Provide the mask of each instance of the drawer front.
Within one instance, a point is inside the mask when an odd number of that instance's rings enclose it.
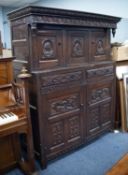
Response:
[[[99,80],[109,77],[113,77],[115,73],[115,70],[113,65],[109,66],[105,66],[96,68],[90,69],[87,70],[87,79],[91,80],[92,79],[99,79]]]
[[[65,89],[69,88],[73,86],[77,86],[82,84],[84,80],[83,76],[84,74],[85,73],[81,70],[75,70],[77,71],[69,72],[62,72],[54,73],[51,75],[52,74],[45,76],[47,75],[41,74],[43,75],[40,75],[41,88],[41,92],[44,94],[45,94],[56,91]]]

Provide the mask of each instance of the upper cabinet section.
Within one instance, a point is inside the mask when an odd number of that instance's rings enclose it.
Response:
[[[66,10],[41,7],[32,6],[28,6],[21,9],[19,9],[8,14],[11,23],[12,41],[12,45],[13,53],[16,58],[16,60],[23,64],[25,64],[32,70],[40,70],[76,65],[80,65],[102,61],[106,61],[111,60],[110,53],[110,35],[111,29],[114,35],[115,33],[116,26],[120,19],[116,17],[96,14],[83,12]]]

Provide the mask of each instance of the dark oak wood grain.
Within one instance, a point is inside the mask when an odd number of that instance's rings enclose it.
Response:
[[[113,128],[115,113],[115,65],[110,56],[110,36],[111,28],[114,34],[115,33],[116,25],[120,18],[109,16],[83,12],[32,6],[29,6],[12,12],[8,15],[11,23],[13,53],[16,57],[16,61],[14,63],[16,76],[19,69],[24,65],[30,70],[32,77],[29,82],[30,96],[30,102],[35,150],[36,154],[40,159],[43,167],[45,167],[48,161],[91,141],[99,136],[103,133],[108,131]]]

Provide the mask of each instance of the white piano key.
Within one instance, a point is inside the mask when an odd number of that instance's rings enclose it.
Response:
[[[13,122],[17,120],[18,120],[18,116],[12,112],[8,112],[10,113],[5,113],[0,115],[0,125],[3,125],[8,123]]]

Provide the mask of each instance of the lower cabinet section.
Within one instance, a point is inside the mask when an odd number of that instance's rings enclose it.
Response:
[[[84,118],[83,113],[83,100],[84,96],[83,95],[82,88],[80,87],[76,87],[70,88],[69,86],[69,90],[65,89],[65,90],[52,93],[46,95],[42,95],[42,98],[44,102],[45,100],[45,108],[43,108],[43,102],[42,103],[42,110],[46,115],[45,114],[45,119],[42,119],[42,123],[46,122],[45,129],[45,133],[47,133],[44,137],[45,143],[45,147],[47,154],[46,156],[48,160],[56,156],[62,152],[64,152],[73,147],[75,147],[82,144],[83,140],[83,122]]]
[[[87,90],[87,112],[87,134],[88,140],[90,140],[100,133],[104,131],[104,130],[111,129],[113,126],[114,105],[114,81],[112,80],[105,80],[105,83],[104,81],[98,82],[95,84],[93,83],[88,85]]]
[[[112,129],[113,125],[114,113],[114,104],[115,98],[114,91],[115,87],[114,70],[113,66],[105,66],[104,64],[104,69],[100,67],[95,67],[90,69],[84,68],[72,70],[66,70],[44,73],[33,74],[33,79],[31,83],[31,95],[33,99],[31,99],[32,106],[36,106],[32,110],[32,116],[33,130],[35,146],[35,150],[37,154],[40,158],[43,166],[47,165],[47,161],[56,158],[57,156],[74,149],[91,141],[101,135],[102,133]]]
[[[98,104],[88,108],[87,123],[88,123],[87,126],[87,134],[88,140],[89,140],[95,137],[100,133],[107,129],[108,129],[112,128],[112,124],[111,117],[112,116],[111,107],[112,103],[110,101],[101,103]]]

